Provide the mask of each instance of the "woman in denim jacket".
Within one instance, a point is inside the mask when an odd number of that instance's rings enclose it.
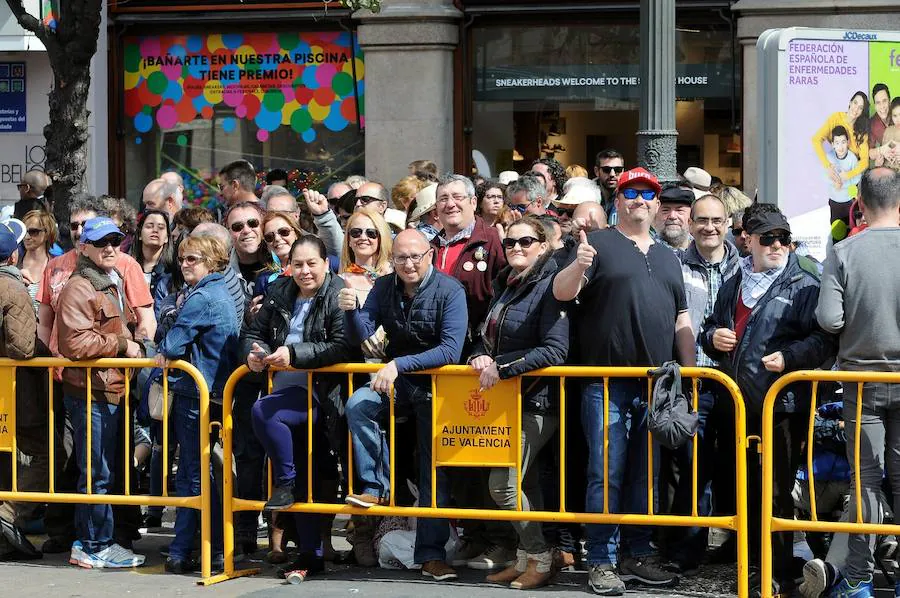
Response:
[[[179,247],[179,261],[188,290],[178,310],[177,318],[158,347],[157,364],[163,368],[171,360],[186,359],[201,372],[210,391],[212,420],[221,417],[220,406],[225,382],[237,365],[236,349],[240,328],[233,300],[221,272],[228,267],[229,261],[224,243],[213,237],[187,237]],[[175,439],[180,447],[179,465],[176,480],[177,496],[195,496],[199,494],[201,475],[211,475],[200,471],[200,406],[198,389],[192,378],[180,370],[171,370],[169,374],[169,387],[174,395],[173,414],[175,425]],[[166,572],[185,573],[196,569],[197,564],[190,558],[193,537],[199,526],[200,513],[194,509],[178,508],[176,513],[175,534],[165,566]],[[221,500],[213,483],[212,514],[214,551],[222,552]]]

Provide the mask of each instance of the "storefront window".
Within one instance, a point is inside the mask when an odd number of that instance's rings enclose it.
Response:
[[[205,206],[217,201],[215,178],[220,168],[242,157],[254,164],[262,181],[268,170],[278,168],[288,172],[288,186],[296,194],[305,187],[322,188],[332,181],[363,171],[364,65],[361,51],[348,32],[320,32],[312,33],[257,33],[130,37],[124,43],[125,81],[124,101],[127,198],[138,203],[144,185],[164,171],[174,170],[184,176],[188,203]]]
[[[488,26],[474,28],[474,63],[473,146],[479,171],[486,165],[494,177],[502,170],[524,170],[538,157],[553,156],[565,165],[580,164],[591,170],[595,153],[610,146],[622,152],[629,163],[635,158],[638,124],[640,31],[637,22],[564,26],[554,25]],[[700,165],[732,184],[740,183],[739,151],[733,142],[732,104],[738,94],[734,88],[732,46],[728,24],[678,27],[676,39],[676,125],[679,132],[679,164]]]

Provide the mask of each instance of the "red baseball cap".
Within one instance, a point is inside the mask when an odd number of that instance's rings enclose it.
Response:
[[[642,182],[649,185],[659,196],[662,190],[660,185],[656,176],[641,167],[637,167],[621,174],[618,179],[617,191],[631,186],[635,183]]]

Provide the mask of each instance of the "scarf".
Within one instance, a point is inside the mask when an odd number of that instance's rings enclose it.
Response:
[[[741,299],[744,305],[749,309],[753,309],[761,298],[765,295],[773,283],[782,273],[786,267],[789,260],[787,258],[781,266],[761,272],[754,272],[752,258],[752,256],[748,256],[740,260],[740,266],[743,275],[741,285]]]
[[[348,273],[359,274],[365,275],[368,278],[369,282],[373,284],[380,274],[377,270],[369,266],[361,266],[355,263],[350,263],[344,271]]]

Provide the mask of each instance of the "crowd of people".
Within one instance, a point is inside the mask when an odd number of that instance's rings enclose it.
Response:
[[[864,222],[820,264],[794,242],[786,216],[773,204],[759,203],[694,166],[666,185],[641,167],[626,169],[623,154],[609,148],[596,155],[593,180],[584,167],[564,169],[555,159],[538,159],[524,175],[505,171],[498,180],[438,172],[436,164],[420,159],[393,188],[357,175],[296,198],[274,180],[258,193],[256,170],[244,159],[219,171],[220,210],[184,206],[183,181],[170,171],[145,185],[140,216],[116,198],[79,197],[69,207],[70,250],[58,256],[57,231],[40,173],[25,175],[28,210],[0,227],[2,355],[22,360],[43,354],[81,360],[105,357],[153,357],[158,368],[138,371],[126,396],[126,370],[66,368],[54,373],[55,434],[48,433],[47,377],[25,367],[17,370],[18,489],[46,492],[52,453],[56,492],[123,493],[126,467],[145,473],[151,494],[161,495],[176,460],[175,495],[199,494],[201,472],[198,388],[189,376],[167,365],[185,359],[199,370],[210,390],[212,419],[220,418],[225,380],[242,363],[252,371],[234,389],[235,496],[265,502],[270,559],[292,583],[320,573],[328,560],[351,559],[363,567],[378,566],[384,536],[400,528],[413,535],[412,564],[436,582],[457,578],[457,566],[490,571],[487,581],[525,590],[545,586],[563,567],[585,567],[592,592],[620,596],[627,581],[667,588],[709,562],[735,562],[735,538],[711,550],[707,529],[434,519],[354,516],[350,522],[351,555],[340,555],[331,545],[332,516],[281,512],[305,498],[357,506],[431,504],[432,382],[417,371],[467,363],[485,390],[506,379],[553,365],[655,366],[669,362],[720,369],[738,383],[747,409],[747,435],[761,434],[763,399],[775,380],[788,371],[833,367],[897,371],[900,345],[895,306],[900,293],[885,255],[900,243],[900,177],[878,166],[861,174],[860,201]],[[568,409],[560,414],[558,380],[528,377],[522,384],[522,509],[647,513],[647,483],[655,484],[656,513],[735,513],[735,437],[733,399],[723,386],[705,379],[698,393],[698,505],[693,505],[691,446],[659,447],[655,479],[647,480],[647,380],[567,380]],[[135,567],[145,559],[134,551],[141,527],[160,527],[164,509],[103,505],[3,503],[0,518],[25,530],[40,527],[49,535],[42,552],[69,552],[71,564],[86,568]],[[865,535],[836,538],[799,571],[790,534],[773,534],[774,591],[788,592],[803,576],[806,595],[872,588],[872,544]],[[778,397],[773,429],[775,516],[789,518],[809,503],[803,461],[811,397],[809,385],[792,385]],[[882,517],[884,460],[894,464],[900,449],[886,426],[893,414],[892,386],[865,384],[863,431],[874,445],[862,458],[866,518]],[[517,509],[516,469],[437,470],[437,506]],[[179,507],[164,569],[172,573],[192,572],[199,513]],[[748,474],[752,589],[759,594],[761,470],[751,457]],[[847,455],[839,494],[854,513],[852,481],[856,385],[847,386]],[[238,512],[235,522],[236,556],[258,552],[259,513]],[[310,389],[308,370],[360,360],[382,364],[376,374],[355,377],[352,394],[344,375],[316,374]],[[559,462],[561,417],[571,433],[566,435],[566,505],[552,479]],[[222,560],[221,498],[213,491],[214,564]],[[386,417],[392,395],[397,412],[393,488]],[[307,488],[307,429],[314,433],[313,488]],[[347,468],[347,432],[352,437],[352,468]],[[272,466],[272,492],[267,491],[266,462]],[[162,396],[160,380],[167,372],[169,396]],[[268,390],[266,368],[278,369]],[[895,487],[900,467],[888,470]]]

